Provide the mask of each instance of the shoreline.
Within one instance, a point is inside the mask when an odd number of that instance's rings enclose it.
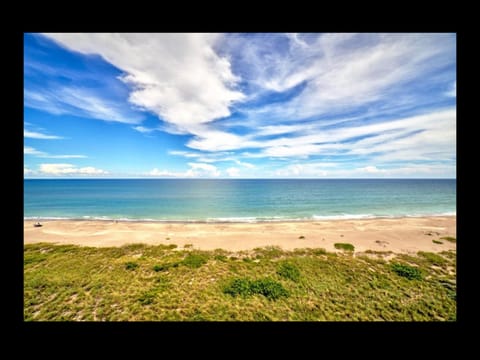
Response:
[[[119,218],[121,219],[93,217],[83,218],[41,217],[24,217],[24,222],[37,222],[72,221],[76,222],[89,221],[97,222],[136,223],[181,224],[247,224],[280,223],[304,223],[330,221],[370,220],[383,219],[406,219],[429,218],[456,218],[456,214],[445,214],[421,215],[385,215],[373,216],[365,215],[325,216],[320,216],[312,218],[280,218],[268,219],[256,218],[253,220],[238,220],[242,217],[234,218],[230,218],[233,220],[222,220],[222,218],[216,218],[204,220],[199,220],[195,219],[189,220],[146,219],[139,219]],[[242,219],[250,219],[247,216]]]
[[[323,248],[330,252],[339,251],[334,247],[334,243],[350,243],[354,245],[356,253],[368,250],[411,254],[421,251],[438,252],[456,249],[456,244],[439,238],[448,236],[456,237],[456,215],[445,216],[344,219],[286,221],[240,222],[185,222],[98,220],[85,219],[73,220],[40,220],[32,219],[24,220],[24,244],[43,242],[99,247],[121,246],[126,244],[141,243],[149,245],[174,244],[181,248],[190,243],[195,249],[206,250],[222,249],[230,251],[240,251],[269,246],[278,246],[285,250],[292,250],[296,248]],[[39,220],[43,226],[37,228],[33,226]],[[441,241],[443,244],[435,244],[432,240]]]

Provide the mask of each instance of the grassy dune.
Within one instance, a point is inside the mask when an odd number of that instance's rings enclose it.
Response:
[[[237,253],[231,253],[221,250],[206,252],[189,248],[177,249],[174,245],[164,246],[129,245],[113,248],[95,248],[41,243],[24,246],[24,317],[26,321],[235,321],[412,321],[451,321],[456,319],[456,253],[451,251],[438,254],[421,252],[414,256],[374,252],[363,254],[347,251],[336,254],[320,249],[300,249],[288,252],[272,247]]]

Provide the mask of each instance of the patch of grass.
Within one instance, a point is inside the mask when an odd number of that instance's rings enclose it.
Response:
[[[447,262],[447,260],[441,256],[431,252],[424,252],[420,251],[419,250],[418,255],[424,258],[430,263],[433,265],[440,266],[442,266],[446,264]]]
[[[347,251],[354,251],[354,246],[352,244],[346,243],[335,243],[334,246],[337,249],[339,249]]]
[[[128,270],[135,270],[139,265],[137,263],[133,262],[126,262],[125,265],[125,269]]]
[[[175,268],[179,266],[181,264],[178,262],[174,262],[172,263],[167,263],[158,265],[158,264],[153,266],[153,270],[156,272],[166,271],[172,268]]]
[[[312,250],[312,254],[315,255],[319,256],[320,255],[326,255],[327,253],[327,251],[323,248],[316,248]]]
[[[246,257],[242,259],[243,261],[248,263],[252,263],[254,261],[251,259],[252,258]]]
[[[193,248],[193,244],[186,244],[183,246],[185,249],[189,248]]]
[[[421,280],[422,276],[421,271],[417,268],[407,265],[398,263],[394,263],[391,265],[391,269],[397,274],[410,280]]]
[[[255,295],[261,295],[265,296],[268,300],[276,300],[282,297],[288,297],[289,295],[288,291],[278,282],[270,278],[264,278],[256,280],[252,280],[248,278],[234,278],[228,285],[224,287],[223,292],[232,296],[241,296],[245,297]]]
[[[255,248],[254,251],[256,255],[260,255],[262,258],[269,259],[273,259],[282,257],[285,253],[280,247],[276,246],[266,246],[268,247],[259,248]]]
[[[228,260],[227,256],[223,255],[216,255],[215,254],[214,259],[219,261],[226,262]]]
[[[295,282],[298,282],[300,278],[300,272],[297,266],[291,263],[287,262],[282,262],[278,268],[277,273],[277,274],[284,278],[291,280]]]
[[[31,254],[25,254],[24,257],[24,265],[34,264],[40,262],[47,260],[47,254],[37,253],[33,253]]]
[[[157,292],[154,290],[149,290],[149,291],[142,293],[138,299],[139,302],[143,305],[148,305],[153,303],[157,295]]]
[[[195,254],[191,253],[186,256],[182,263],[184,265],[191,268],[198,268],[207,263],[208,259],[208,256],[201,254]]]
[[[438,244],[443,244],[443,242],[438,240],[432,240],[433,243]]]
[[[441,239],[451,242],[455,243],[456,242],[456,238],[454,237],[448,236],[444,236],[446,237],[441,237]]]

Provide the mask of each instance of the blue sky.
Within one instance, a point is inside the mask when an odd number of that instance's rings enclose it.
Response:
[[[192,178],[455,178],[456,172],[456,34],[251,34],[24,34],[24,177],[169,177]]]

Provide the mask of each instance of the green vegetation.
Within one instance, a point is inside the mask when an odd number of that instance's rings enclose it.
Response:
[[[289,279],[295,282],[298,282],[300,277],[300,272],[298,268],[293,264],[287,262],[283,262],[279,267],[277,271],[277,274],[284,278]]]
[[[183,261],[182,264],[188,267],[193,268],[198,268],[207,263],[208,259],[208,256],[204,254],[199,254],[189,253]]]
[[[128,262],[126,263],[125,264],[125,269],[129,270],[133,270],[137,268],[138,266],[138,264],[134,262]]]
[[[282,284],[270,278],[265,278],[256,280],[252,280],[248,278],[234,278],[228,285],[224,287],[223,292],[230,295],[235,296],[239,295],[244,297],[256,295],[261,295],[265,296],[268,300],[276,300],[282,297],[288,297],[289,295],[288,291],[282,286]]]
[[[428,252],[424,252],[420,251],[419,253],[418,251],[418,255],[422,257],[432,264],[432,265],[441,266],[445,264],[446,262],[445,258],[444,258],[441,256],[434,253]]]
[[[24,320],[30,321],[296,321],[451,321],[456,319],[456,252],[451,250],[438,253],[420,253],[416,255],[393,255],[391,262],[371,256],[338,256],[323,249],[299,249],[287,251],[274,247],[260,248],[245,252],[232,253],[222,250],[208,251],[174,249],[167,245],[148,246],[138,244],[112,248],[95,248],[40,243],[24,245]],[[237,261],[246,258],[250,261]]]
[[[347,251],[354,251],[354,246],[352,244],[346,243],[335,243],[334,246],[337,249],[341,249]]]
[[[444,236],[446,237],[441,237],[441,239],[451,242],[456,243],[456,238],[454,237],[448,236]]]
[[[396,263],[392,264],[392,270],[399,275],[406,278],[410,280],[420,280],[422,277],[421,273],[419,269],[408,265]]]
[[[438,240],[432,240],[433,243],[438,244],[443,244],[443,242]]]

